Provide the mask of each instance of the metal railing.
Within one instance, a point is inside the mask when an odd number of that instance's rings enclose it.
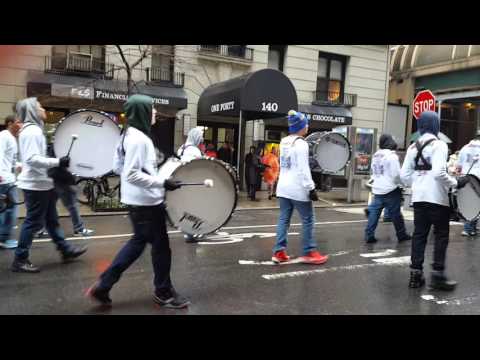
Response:
[[[97,77],[99,76],[106,79],[113,79],[114,75],[114,65],[113,65],[92,57],[84,57],[73,55],[61,54],[63,55],[45,56],[45,72],[52,73],[70,75],[90,76]]]
[[[314,102],[322,104],[333,105],[341,105],[346,106],[353,107],[357,105],[357,94],[351,94],[338,92],[324,91],[314,91]]]
[[[152,82],[169,84],[178,87],[183,87],[185,79],[185,73],[176,72],[164,68],[156,67],[145,68],[147,82]]]
[[[205,54],[211,54],[240,59],[251,61],[253,60],[253,56],[254,50],[243,45],[199,45],[199,51]]]

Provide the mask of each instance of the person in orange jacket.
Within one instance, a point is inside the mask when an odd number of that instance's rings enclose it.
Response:
[[[262,159],[262,163],[267,166],[264,172],[263,177],[265,182],[268,186],[268,195],[269,193],[268,199],[270,200],[275,192],[276,184],[278,179],[279,173],[279,162],[276,148],[272,148],[271,152],[264,155]]]

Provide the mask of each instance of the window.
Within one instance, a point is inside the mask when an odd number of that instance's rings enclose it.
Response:
[[[161,80],[164,81],[171,81],[174,68],[174,63],[173,59],[174,53],[174,45],[152,45],[152,70],[151,79],[155,81]]]
[[[278,70],[283,72],[284,64],[284,58],[286,50],[286,46],[284,45],[270,45],[269,47],[268,60],[268,68]]]
[[[341,103],[343,100],[343,94],[345,75],[345,69],[346,59],[345,57],[332,54],[320,53],[319,55],[317,73],[317,79],[316,100],[334,103]]]
[[[80,71],[86,71],[101,72],[105,71],[105,45],[54,45],[52,49],[52,56],[51,65],[53,69],[66,69]]]

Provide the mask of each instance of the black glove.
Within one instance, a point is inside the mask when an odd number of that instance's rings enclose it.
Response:
[[[68,168],[70,164],[70,158],[69,156],[65,156],[61,158],[60,157],[59,166],[61,168]]]
[[[457,179],[457,189],[460,189],[464,187],[470,180],[468,176],[462,176]]]
[[[318,196],[315,189],[312,189],[309,193],[309,197],[311,201],[319,201]]]
[[[170,179],[166,179],[164,183],[164,188],[168,191],[173,191],[181,187],[180,183],[179,181],[175,181]]]

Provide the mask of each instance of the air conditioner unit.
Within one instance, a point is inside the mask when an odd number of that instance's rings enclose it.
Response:
[[[73,52],[68,52],[67,57],[67,69],[69,70],[80,71],[88,71],[86,72],[92,71],[92,62],[93,58],[92,54],[87,53]]]

